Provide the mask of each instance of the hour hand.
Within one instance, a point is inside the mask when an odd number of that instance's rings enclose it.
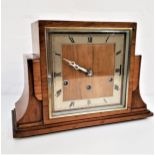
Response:
[[[85,73],[89,76],[92,76],[93,74],[92,70],[91,69],[87,69],[83,67],[82,67],[74,62],[75,61],[71,61],[65,58],[62,59],[65,61],[76,70],[79,70]]]
[[[90,69],[86,69],[78,65],[78,70],[79,70],[85,73],[89,76],[92,76],[93,74],[92,70]]]

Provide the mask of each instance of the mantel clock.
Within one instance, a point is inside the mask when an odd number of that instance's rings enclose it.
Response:
[[[145,118],[153,114],[147,108],[140,95],[139,88],[139,80],[141,56],[135,56],[136,27],[136,23],[114,22],[90,22],[56,21],[38,21],[32,24],[33,55],[24,55],[25,77],[25,87],[22,96],[16,104],[15,108],[12,112],[13,124],[13,133],[14,137],[23,137],[48,133],[97,125],[120,122]]]

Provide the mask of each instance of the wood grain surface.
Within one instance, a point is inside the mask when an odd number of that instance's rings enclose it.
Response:
[[[113,81],[114,80],[110,81],[111,77],[113,79],[114,74],[115,62],[115,45],[113,44],[73,44],[75,45],[69,44],[64,44],[66,45],[62,45],[62,57],[75,62],[77,64],[87,69],[91,69],[93,71],[93,75],[94,76],[90,77],[88,75],[83,72],[75,70],[74,68],[70,66],[67,62],[63,61],[63,80],[68,80],[68,85],[63,87],[64,93],[63,99],[66,100],[80,99],[95,98],[108,96],[112,96],[113,94]],[[88,89],[89,85],[92,88]]]

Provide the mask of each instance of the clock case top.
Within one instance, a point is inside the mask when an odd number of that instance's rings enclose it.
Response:
[[[135,56],[136,33],[137,25],[136,23],[124,22],[91,22],[69,21],[41,21],[36,22],[32,24],[32,31],[33,51],[33,55],[25,55],[24,58],[25,84],[23,93],[21,97],[15,105],[15,109],[12,111],[13,133],[13,137],[24,137],[66,130],[85,127],[103,124],[106,124],[131,120],[140,119],[148,117],[154,114],[148,110],[146,105],[143,101],[140,95],[139,86],[140,65],[141,61],[141,56]],[[84,114],[73,116],[67,116],[60,118],[56,118],[50,119],[49,114],[48,84],[47,75],[46,45],[46,41],[45,32],[46,28],[51,28],[60,28],[64,27],[71,28],[77,27],[75,28],[98,28],[123,29],[127,29],[131,31],[130,54],[129,82],[128,87],[128,94],[127,107],[126,109],[111,111],[101,112],[89,114]]]

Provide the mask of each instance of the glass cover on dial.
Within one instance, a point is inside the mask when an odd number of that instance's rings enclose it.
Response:
[[[61,28],[57,29],[47,28],[47,52],[48,78],[49,106],[50,118],[83,114],[105,111],[115,110],[127,107],[126,106],[127,95],[128,77],[128,70],[129,66],[128,62],[129,56],[129,39],[130,35],[129,30],[113,30],[103,29],[99,30],[91,29],[69,29]]]

